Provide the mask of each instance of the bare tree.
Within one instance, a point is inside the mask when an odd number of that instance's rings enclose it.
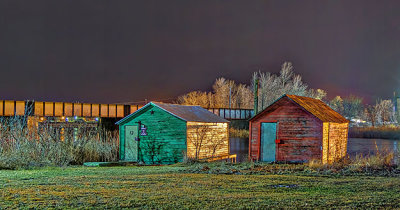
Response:
[[[327,94],[328,93],[324,90],[320,89],[314,90],[316,89],[309,89],[307,95],[310,97],[315,98],[320,100],[324,100],[326,98]]]
[[[369,121],[373,127],[375,127],[377,119],[378,119],[378,115],[379,115],[377,106],[375,105],[376,106],[371,105],[367,105],[364,110],[364,115],[367,121]]]
[[[253,74],[253,82],[256,77],[259,81],[258,99],[258,103],[259,111],[265,108],[271,104],[281,96],[285,94],[292,94],[302,96],[307,96],[316,98],[318,97],[321,99],[326,96],[326,92],[322,90],[318,90],[316,91],[308,88],[308,86],[302,80],[301,76],[294,73],[292,63],[288,62],[282,63],[280,74],[278,75],[273,74],[266,72],[267,73],[260,72]]]
[[[376,105],[377,112],[378,118],[378,122],[382,124],[387,124],[393,122],[394,122],[394,113],[393,106],[394,106],[391,100],[379,100]]]
[[[140,151],[142,155],[142,158],[141,158],[143,162],[147,162],[151,164],[159,164],[164,162],[165,161],[169,161],[169,155],[168,151],[163,149],[166,144],[166,143],[160,140],[151,139],[143,142],[139,142],[141,143],[140,148],[141,146]],[[145,156],[150,158],[147,160],[143,159]]]
[[[211,99],[209,95],[205,92],[197,91],[192,91],[194,92],[189,92],[189,93],[179,97],[178,99],[178,103],[186,105],[197,105],[208,108],[213,106],[210,103]]]
[[[208,126],[202,125],[193,125],[189,128],[187,129],[193,130],[192,132],[188,133],[188,139],[191,144],[195,147],[195,155],[194,157],[197,161],[200,157],[200,154],[203,148],[203,147],[207,140],[207,136]]]
[[[208,92],[194,91],[179,97],[178,99],[178,103],[186,105],[198,105],[207,108],[228,108],[230,104],[232,108],[252,108],[253,104],[253,97],[251,89],[247,85],[243,84],[237,84],[232,80],[228,80],[224,78],[218,78],[213,85],[213,92]]]
[[[343,114],[343,99],[339,96],[337,96],[329,102],[329,106],[333,109],[340,114]]]
[[[222,135],[223,137],[223,130],[212,129],[211,131],[210,129],[210,134],[209,138],[207,142],[207,145],[209,149],[210,152],[211,150],[211,157],[216,157],[217,151],[224,148],[224,147],[228,146],[227,143],[228,143],[225,138],[221,138]]]
[[[340,96],[337,96],[329,102],[330,107],[340,114],[344,116],[348,119],[361,118],[363,113],[364,107],[363,103],[363,98],[357,96],[351,95],[342,99]]]
[[[353,119],[361,116],[361,115],[363,108],[363,98],[352,95],[350,95],[350,96],[343,99],[343,115],[349,119]]]
[[[303,83],[301,76],[294,73],[292,63],[288,62],[283,62],[279,75],[269,73],[259,72],[254,73],[252,83],[256,77],[259,81],[258,88],[259,86],[258,95],[258,103],[259,111],[267,107],[277,99],[284,94],[292,94],[302,96],[306,96],[320,99],[324,99],[326,96],[326,91],[319,89],[315,90],[308,88],[307,84]],[[208,93],[206,92],[197,91],[191,92],[180,97],[179,98],[178,102],[187,105],[199,105],[208,108],[228,108],[229,106],[232,108],[246,108],[251,109],[254,105],[254,92],[248,85],[235,83],[234,81],[223,78],[218,78],[213,85],[213,91]],[[251,87],[255,87],[253,83]]]

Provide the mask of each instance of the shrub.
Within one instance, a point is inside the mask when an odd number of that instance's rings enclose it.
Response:
[[[46,166],[64,166],[72,164],[81,164],[88,161],[116,161],[118,153],[118,134],[105,131],[101,129],[88,129],[83,124],[78,127],[79,135],[75,136],[72,134],[62,134],[59,129],[52,128],[51,126],[41,126],[39,129],[34,126],[28,127],[23,118],[0,118],[0,168],[14,169],[19,168],[28,168]]]

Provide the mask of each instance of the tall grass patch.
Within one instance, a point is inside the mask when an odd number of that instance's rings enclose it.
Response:
[[[47,166],[65,166],[73,164],[82,164],[89,161],[114,161],[118,160],[118,133],[107,131],[99,128],[88,128],[83,124],[78,124],[74,132],[65,132],[64,134],[60,128],[55,128],[49,125],[44,124],[39,127],[33,126],[28,126],[24,118],[12,117],[14,118],[0,118],[0,168],[7,169],[29,168]]]
[[[235,138],[249,138],[249,130],[247,129],[240,129],[230,128],[229,131],[229,136]]]
[[[349,132],[349,137],[352,138],[366,138],[387,139],[400,139],[400,127],[398,126],[382,126],[378,127],[350,127]]]

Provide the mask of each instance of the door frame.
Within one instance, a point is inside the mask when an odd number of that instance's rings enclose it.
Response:
[[[261,141],[262,135],[262,124],[265,123],[275,123],[276,125],[276,130],[274,144],[275,142],[275,160],[273,161],[276,161],[278,156],[278,144],[276,142],[277,139],[279,139],[278,136],[279,126],[279,122],[277,121],[262,121],[264,122],[260,122],[259,127],[259,143],[260,141],[259,148],[259,160],[263,162],[262,157],[261,149],[262,145],[262,139]]]
[[[125,136],[124,143],[124,148],[125,146],[124,153],[125,153],[124,155],[124,159],[125,161],[129,161],[131,160],[127,160],[127,142],[128,144],[127,137],[127,127],[136,127],[137,129],[137,139],[139,136],[139,126],[137,125],[125,125],[124,131],[125,129],[124,138]],[[136,157],[137,155],[136,161],[139,161],[139,141],[137,141],[137,148],[136,155],[137,153]],[[136,141],[135,138],[134,141]]]

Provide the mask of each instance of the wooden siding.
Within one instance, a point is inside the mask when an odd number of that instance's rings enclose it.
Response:
[[[152,106],[136,117],[131,119],[125,123],[120,125],[120,159],[124,161],[125,147],[125,125],[138,125],[139,120],[147,129],[147,136],[139,136],[140,140],[139,145],[139,158],[147,164],[152,164],[152,156],[150,150],[152,147],[162,145],[161,151],[159,151],[155,158],[158,161],[163,164],[169,164],[177,162],[182,162],[186,153],[186,122],[172,115],[157,107]]]
[[[291,101],[286,98],[282,98],[270,107],[260,116],[252,120],[250,126],[249,153],[251,159],[255,160],[259,160],[260,156],[260,138],[261,122],[273,122],[277,123],[277,132],[276,159],[278,161],[292,161],[299,162],[308,161],[312,159],[320,159],[322,153],[321,149],[322,145],[322,122],[314,116],[302,108],[297,104]]]
[[[322,163],[324,164],[328,163],[329,164],[339,160],[344,157],[346,156],[347,151],[348,129],[348,123],[324,123],[323,128],[323,152]]]
[[[201,159],[221,156],[225,155],[229,155],[229,136],[228,123],[214,123],[192,122],[187,122],[187,156],[192,158],[196,158],[196,144],[200,148],[198,154],[198,158]]]
[[[328,154],[329,148],[328,144],[329,134],[329,122],[324,122],[323,125],[323,136],[322,145],[323,149],[322,154],[322,163],[328,163]]]

